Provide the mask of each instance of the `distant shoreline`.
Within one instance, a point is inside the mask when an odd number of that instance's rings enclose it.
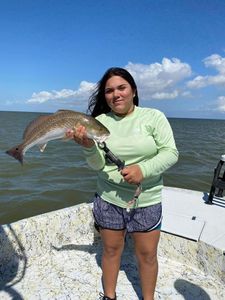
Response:
[[[189,117],[181,117],[167,116],[168,119],[176,119],[181,120],[185,119],[190,120],[208,120],[208,121],[212,120],[221,121],[225,121],[225,116],[224,119],[220,118],[209,118]],[[26,113],[43,114],[51,114],[58,110],[46,112],[36,111],[14,111],[0,110],[0,113]],[[82,111],[74,109],[76,111],[85,112],[83,111]],[[64,109],[66,109],[65,107]]]

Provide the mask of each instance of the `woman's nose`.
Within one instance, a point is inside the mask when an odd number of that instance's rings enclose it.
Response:
[[[118,90],[114,90],[113,94],[113,98],[117,98],[121,95],[120,94]]]

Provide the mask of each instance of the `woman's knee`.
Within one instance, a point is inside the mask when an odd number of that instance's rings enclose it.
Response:
[[[123,250],[123,245],[104,245],[103,250],[103,255],[105,255],[109,257],[115,257],[120,256]]]
[[[107,257],[111,257],[121,255],[122,252],[124,247],[124,233],[122,230],[120,233],[120,231],[102,230],[101,233],[101,235],[103,243],[103,254],[109,256]]]
[[[137,251],[136,254],[137,259],[139,264],[140,264],[144,263],[142,264],[154,265],[158,263],[157,254],[157,252],[151,252]]]
[[[157,261],[157,253],[158,245],[160,234],[157,230],[151,232],[145,233],[137,233],[133,234],[134,241],[135,247],[135,253],[139,263],[145,263],[154,265]]]

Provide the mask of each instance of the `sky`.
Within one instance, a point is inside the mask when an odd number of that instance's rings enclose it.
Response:
[[[167,117],[225,119],[225,0],[81,0],[0,0],[0,111],[54,112],[60,109],[71,109],[86,112],[89,97],[98,82],[108,68],[116,66],[127,69],[133,76],[137,84],[140,102],[140,106],[156,108],[164,112]]]

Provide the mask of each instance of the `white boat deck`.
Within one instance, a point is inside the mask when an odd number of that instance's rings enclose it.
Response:
[[[165,187],[163,191],[163,202],[164,218],[162,230],[166,232],[172,233],[198,241],[201,241],[220,249],[225,252],[225,200],[214,196],[213,205],[204,204],[208,196],[206,193],[176,188],[171,188]]]
[[[83,299],[90,300],[98,300],[98,292],[102,291],[100,262],[102,250],[99,236],[93,228],[93,223],[90,205],[84,204],[22,220],[9,225],[0,226],[0,243],[1,251],[0,274],[0,300],[12,299],[21,300],[62,300],[66,299],[77,300]],[[165,188],[163,192],[164,220],[162,229],[168,233],[170,229],[173,234],[162,232],[159,248],[159,273],[156,291],[155,299],[172,300],[184,299],[189,300],[225,300],[225,264],[223,232],[225,231],[225,208],[215,205],[209,206],[205,204],[201,193],[179,189]],[[132,247],[132,239],[128,236],[125,250],[123,256],[119,275],[117,293],[118,299],[133,300],[141,299],[141,294],[137,267]],[[186,230],[184,224],[189,225],[189,220],[199,222],[203,227],[199,226],[192,237],[192,230]],[[182,215],[186,221],[181,223]],[[177,226],[173,226],[172,219]],[[214,229],[214,238],[212,238]]]

